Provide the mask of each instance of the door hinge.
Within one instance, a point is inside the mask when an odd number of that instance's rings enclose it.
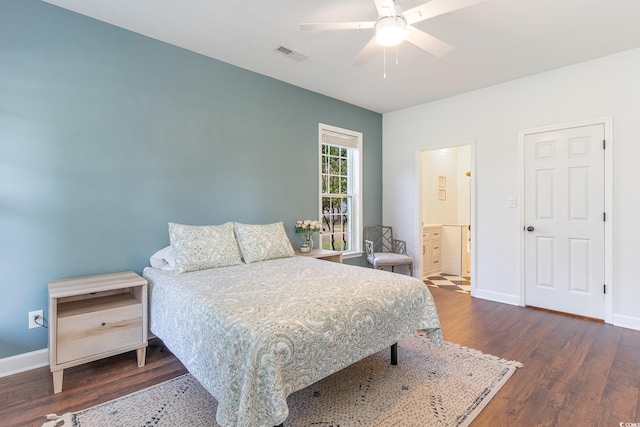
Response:
[[[603,212],[603,221],[606,222],[606,212]]]
[[[606,294],[606,284],[603,284],[603,293]]]
[[[603,150],[606,149],[606,140],[601,141],[603,142],[603,147],[602,145]]]

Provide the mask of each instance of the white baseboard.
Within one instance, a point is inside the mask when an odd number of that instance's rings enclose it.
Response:
[[[519,296],[515,295],[496,292],[479,289],[472,289],[471,296],[492,301],[497,302],[519,306]]]
[[[0,377],[8,376],[14,374],[49,365],[48,355],[48,348],[38,350],[9,357],[0,359]]]
[[[505,294],[479,289],[475,289],[475,291],[472,290],[472,296],[475,297],[492,301],[514,305],[520,305],[518,296],[509,294]],[[640,317],[628,316],[629,315],[613,314],[613,325],[616,326],[636,330],[640,330]]]
[[[613,314],[613,325],[630,329],[640,330],[640,317],[626,316],[628,315]]]

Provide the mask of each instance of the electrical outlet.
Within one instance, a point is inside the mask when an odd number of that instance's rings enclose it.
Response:
[[[41,327],[44,323],[44,321],[43,310],[35,310],[37,311],[32,311],[28,313],[29,319],[29,329],[37,328]],[[35,322],[35,319],[37,315],[38,317],[38,323]]]

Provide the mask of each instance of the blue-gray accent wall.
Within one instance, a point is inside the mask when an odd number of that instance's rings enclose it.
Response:
[[[65,10],[37,0],[0,0],[0,358],[48,347],[45,328],[28,330],[27,312],[44,308],[47,317],[47,282],[56,279],[129,270],[141,272],[153,252],[168,244],[167,221],[191,224],[217,224],[229,221],[264,223],[283,221],[294,244],[294,220],[317,217],[318,122],[363,132],[364,225],[378,223],[382,215],[382,118],[379,114],[196,54]],[[274,53],[273,61],[290,61]],[[349,261],[362,264],[362,258]]]

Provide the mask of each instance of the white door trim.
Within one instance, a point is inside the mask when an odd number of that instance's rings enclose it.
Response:
[[[615,290],[613,270],[613,221],[614,217],[613,206],[613,125],[613,119],[611,115],[605,117],[528,129],[520,131],[518,137],[518,154],[519,162],[518,166],[519,196],[521,203],[519,203],[520,219],[519,237],[520,259],[519,270],[520,288],[519,305],[525,306],[525,246],[524,231],[525,221],[523,205],[525,193],[524,183],[525,169],[525,153],[524,144],[526,135],[531,134],[600,124],[604,124],[606,145],[606,149],[604,153],[605,171],[604,170],[605,206],[606,217],[605,226],[605,282],[607,291],[605,295],[604,322],[613,324],[613,294]]]

